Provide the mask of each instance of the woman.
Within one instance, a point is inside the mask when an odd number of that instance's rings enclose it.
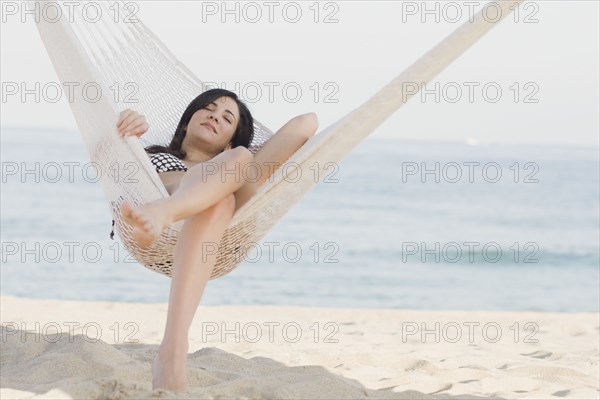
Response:
[[[253,136],[253,119],[247,108],[234,93],[221,89],[214,89],[205,92],[192,101],[183,114],[169,147],[151,146],[147,150],[170,196],[135,208],[125,202],[120,208],[125,221],[133,227],[134,238],[141,247],[147,247],[159,236],[164,228],[181,219],[185,220],[174,250],[174,265],[171,284],[165,333],[157,355],[152,364],[153,387],[177,391],[184,390],[186,386],[186,364],[188,349],[188,331],[199,302],[216,260],[216,255],[202,254],[202,243],[220,243],[223,233],[237,209],[250,199],[260,185],[316,132],[318,124],[316,115],[311,113],[298,116],[287,122],[254,156],[248,149]],[[117,124],[118,132],[123,136],[141,136],[149,129],[145,117],[129,109],[121,113]],[[248,177],[241,173],[250,162],[258,166],[247,170],[258,170],[258,176]],[[206,167],[209,160],[211,164],[210,175]]]

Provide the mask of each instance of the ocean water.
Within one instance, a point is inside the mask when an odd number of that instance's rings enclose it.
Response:
[[[240,266],[227,276],[209,282],[201,304],[269,304],[305,306],[469,310],[599,311],[600,307],[600,229],[599,156],[597,148],[508,145],[471,146],[462,143],[424,142],[369,138],[355,149],[325,181],[315,186],[274,228]],[[130,260],[119,241],[109,240],[111,216],[78,132],[1,128],[2,181],[1,198],[2,265],[0,271],[1,294],[29,297],[144,302],[167,302],[170,280]]]

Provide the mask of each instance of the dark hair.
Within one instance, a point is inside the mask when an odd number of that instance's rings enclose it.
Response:
[[[153,154],[162,152],[171,154],[181,159],[186,158],[186,152],[181,148],[186,134],[187,126],[193,115],[197,111],[206,107],[211,103],[222,97],[228,97],[233,99],[237,104],[239,109],[240,117],[237,128],[231,141],[231,147],[234,148],[240,146],[249,147],[254,137],[254,127],[253,118],[248,108],[238,97],[235,93],[224,89],[210,89],[197,96],[188,106],[184,112],[177,127],[173,138],[168,146],[153,145],[146,148],[147,152]]]

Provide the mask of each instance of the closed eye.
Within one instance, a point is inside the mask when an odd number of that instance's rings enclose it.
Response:
[[[224,113],[231,116],[228,118],[225,117],[225,114],[223,114],[222,118],[227,122],[230,124],[233,124],[232,117],[235,119],[235,117],[233,113],[229,110],[225,109]],[[217,104],[213,102],[211,103],[210,103],[206,106],[204,108],[212,112],[216,110]]]

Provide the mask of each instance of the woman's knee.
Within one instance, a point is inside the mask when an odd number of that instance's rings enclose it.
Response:
[[[247,148],[243,146],[238,146],[238,147],[228,150],[236,162],[240,162],[243,163],[251,161],[253,159],[253,155],[248,148]]]

